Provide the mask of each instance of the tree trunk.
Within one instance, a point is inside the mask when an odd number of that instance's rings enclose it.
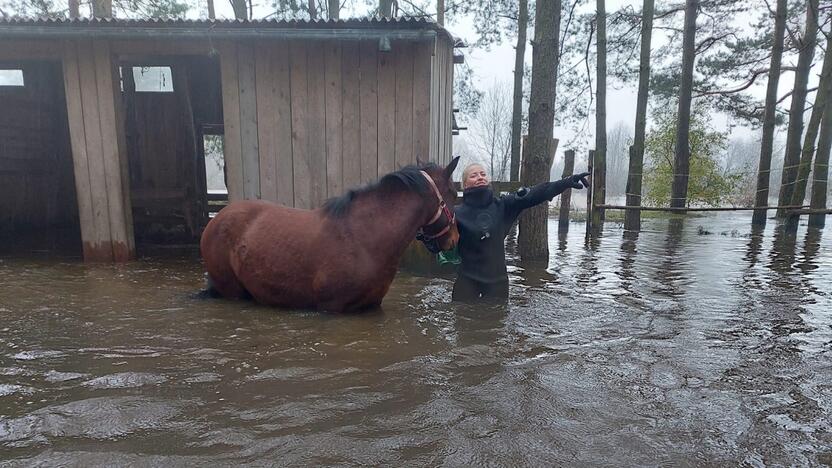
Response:
[[[681,77],[675,145],[674,176],[672,185],[670,207],[686,207],[689,176],[690,151],[689,144],[689,134],[695,53],[696,20],[700,3],[699,0],[686,0],[683,46],[682,75]]]
[[[524,60],[527,36],[528,14],[528,0],[519,0],[518,36],[515,57],[512,124],[511,145],[511,165],[510,180],[515,181],[519,180],[521,148],[522,114],[523,88],[524,68]]]
[[[379,10],[378,12],[379,16],[386,18],[392,18],[392,8],[393,0],[379,0]]]
[[[334,20],[339,19],[340,13],[340,0],[329,0],[328,5],[329,15],[329,19]]]
[[[768,206],[771,160],[773,149],[773,140],[776,120],[777,92],[779,82],[784,41],[787,10],[787,0],[777,0],[775,19],[775,27],[772,48],[772,53],[769,71],[762,133],[760,158],[758,168],[755,202],[755,207]],[[755,210],[752,219],[752,225],[764,226],[766,222],[766,210]]]
[[[79,0],[68,0],[69,18],[72,19],[76,19],[80,17]]]
[[[606,80],[607,76],[606,69],[606,23],[605,0],[597,0],[596,23],[596,51],[597,55],[596,74],[596,114],[594,170],[592,181],[593,187],[593,205],[598,206],[606,203],[606,152],[607,144],[606,121]],[[592,226],[594,230],[600,230],[605,216],[604,209],[593,209]]]
[[[437,0],[437,22],[440,26],[444,26],[445,12],[445,1],[443,0]]]
[[[818,26],[818,0],[810,0],[807,2],[806,27],[798,58],[798,62],[790,108],[786,148],[779,195],[778,205],[783,206],[788,205],[791,201],[794,190],[801,149],[801,138],[803,131],[803,116],[807,92],[807,85],[815,49]],[[786,210],[780,208],[777,212],[777,217],[786,217]]]
[[[790,204],[794,206],[803,205],[806,195],[806,188],[814,154],[819,129],[828,101],[830,89],[829,78],[832,71],[832,49],[826,47],[819,84],[810,119],[804,139],[800,161],[797,170],[797,176]],[[799,217],[793,217],[796,221]]]
[[[558,61],[558,51],[561,11],[561,0],[537,0],[536,5],[536,13],[534,33],[531,91],[529,113],[529,147],[525,154],[521,176],[521,183],[529,186],[549,180],[553,152],[552,144]],[[521,258],[531,260],[548,260],[548,234],[547,230],[548,202],[535,207],[527,210],[521,218],[518,245]]]
[[[235,17],[235,19],[240,20],[244,20],[248,19],[248,12],[246,2],[246,0],[230,0]]]
[[[308,12],[311,20],[312,18],[313,20],[317,18],[317,10],[315,2],[315,0],[308,0]]]
[[[112,0],[92,0],[92,9],[93,17],[100,18],[112,18]]]
[[[654,6],[654,0],[644,0],[643,4],[640,60],[634,143],[631,148],[626,192],[627,206],[641,206],[643,172],[644,148],[646,128],[646,116],[649,92],[650,64],[650,52],[652,36],[652,29]],[[626,210],[624,230],[640,231],[640,210]]]
[[[827,197],[827,189],[828,171],[830,155],[832,148],[832,104],[827,103],[822,121],[818,146],[813,172],[813,179],[810,205],[812,209],[826,209]],[[822,228],[825,224],[825,214],[810,214],[808,222],[809,226]]]

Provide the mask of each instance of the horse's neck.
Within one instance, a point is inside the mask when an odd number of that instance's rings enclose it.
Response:
[[[368,246],[379,255],[400,256],[413,239],[417,230],[425,221],[425,211],[424,202],[419,194],[412,192],[401,192],[393,194],[371,193],[355,201],[357,205],[350,222],[355,238],[361,243]]]

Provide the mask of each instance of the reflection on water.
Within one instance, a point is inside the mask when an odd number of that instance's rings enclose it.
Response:
[[[147,260],[119,266],[84,265],[71,261],[0,258],[0,454],[11,465],[226,465],[230,464],[515,465],[817,465],[832,462],[832,321],[830,233],[802,228],[792,235],[772,225],[761,232],[750,230],[750,215],[726,215],[645,221],[642,233],[628,233],[609,221],[601,237],[587,242],[582,224],[559,237],[556,219],[550,225],[550,262],[541,265],[510,258],[511,297],[508,305],[458,305],[450,302],[451,280],[400,274],[380,311],[354,317],[278,311],[244,302],[204,300],[193,295],[203,284],[198,258]]]

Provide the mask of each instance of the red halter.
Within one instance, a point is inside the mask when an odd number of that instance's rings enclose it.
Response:
[[[432,178],[424,171],[420,171],[422,175],[426,178],[438,199],[439,203],[436,213],[428,223],[421,227],[417,235],[417,239],[424,241],[428,241],[436,239],[446,234],[455,223],[455,215],[447,206]],[[448,221],[444,227],[440,228],[438,232],[433,234],[427,234],[428,230],[433,231],[433,226],[439,222],[443,213]]]

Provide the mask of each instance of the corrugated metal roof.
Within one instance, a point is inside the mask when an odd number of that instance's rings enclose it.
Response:
[[[0,36],[62,36],[77,35],[81,33],[100,34],[111,36],[144,36],[158,34],[173,36],[179,35],[232,36],[240,35],[249,36],[268,35],[277,36],[284,32],[288,35],[309,36],[301,31],[318,31],[320,35],[326,31],[341,32],[350,32],[359,37],[362,31],[370,32],[402,32],[407,31],[416,32],[421,31],[442,34],[452,38],[446,30],[433,21],[425,18],[407,17],[391,19],[380,17],[332,20],[327,19],[305,20],[284,20],[272,19],[250,20],[220,19],[216,20],[198,19],[132,19],[110,18],[80,18],[76,19],[48,18],[0,17]]]
[[[59,18],[0,17],[0,25],[66,27],[91,26],[106,28],[111,27],[168,27],[172,28],[183,27],[220,28],[261,28],[265,27],[282,28],[393,28],[442,29],[435,21],[421,17],[407,17],[391,19],[380,17],[331,20],[329,19],[293,19],[289,20],[267,19],[244,20],[230,19],[162,19],[82,18],[73,19]]]

